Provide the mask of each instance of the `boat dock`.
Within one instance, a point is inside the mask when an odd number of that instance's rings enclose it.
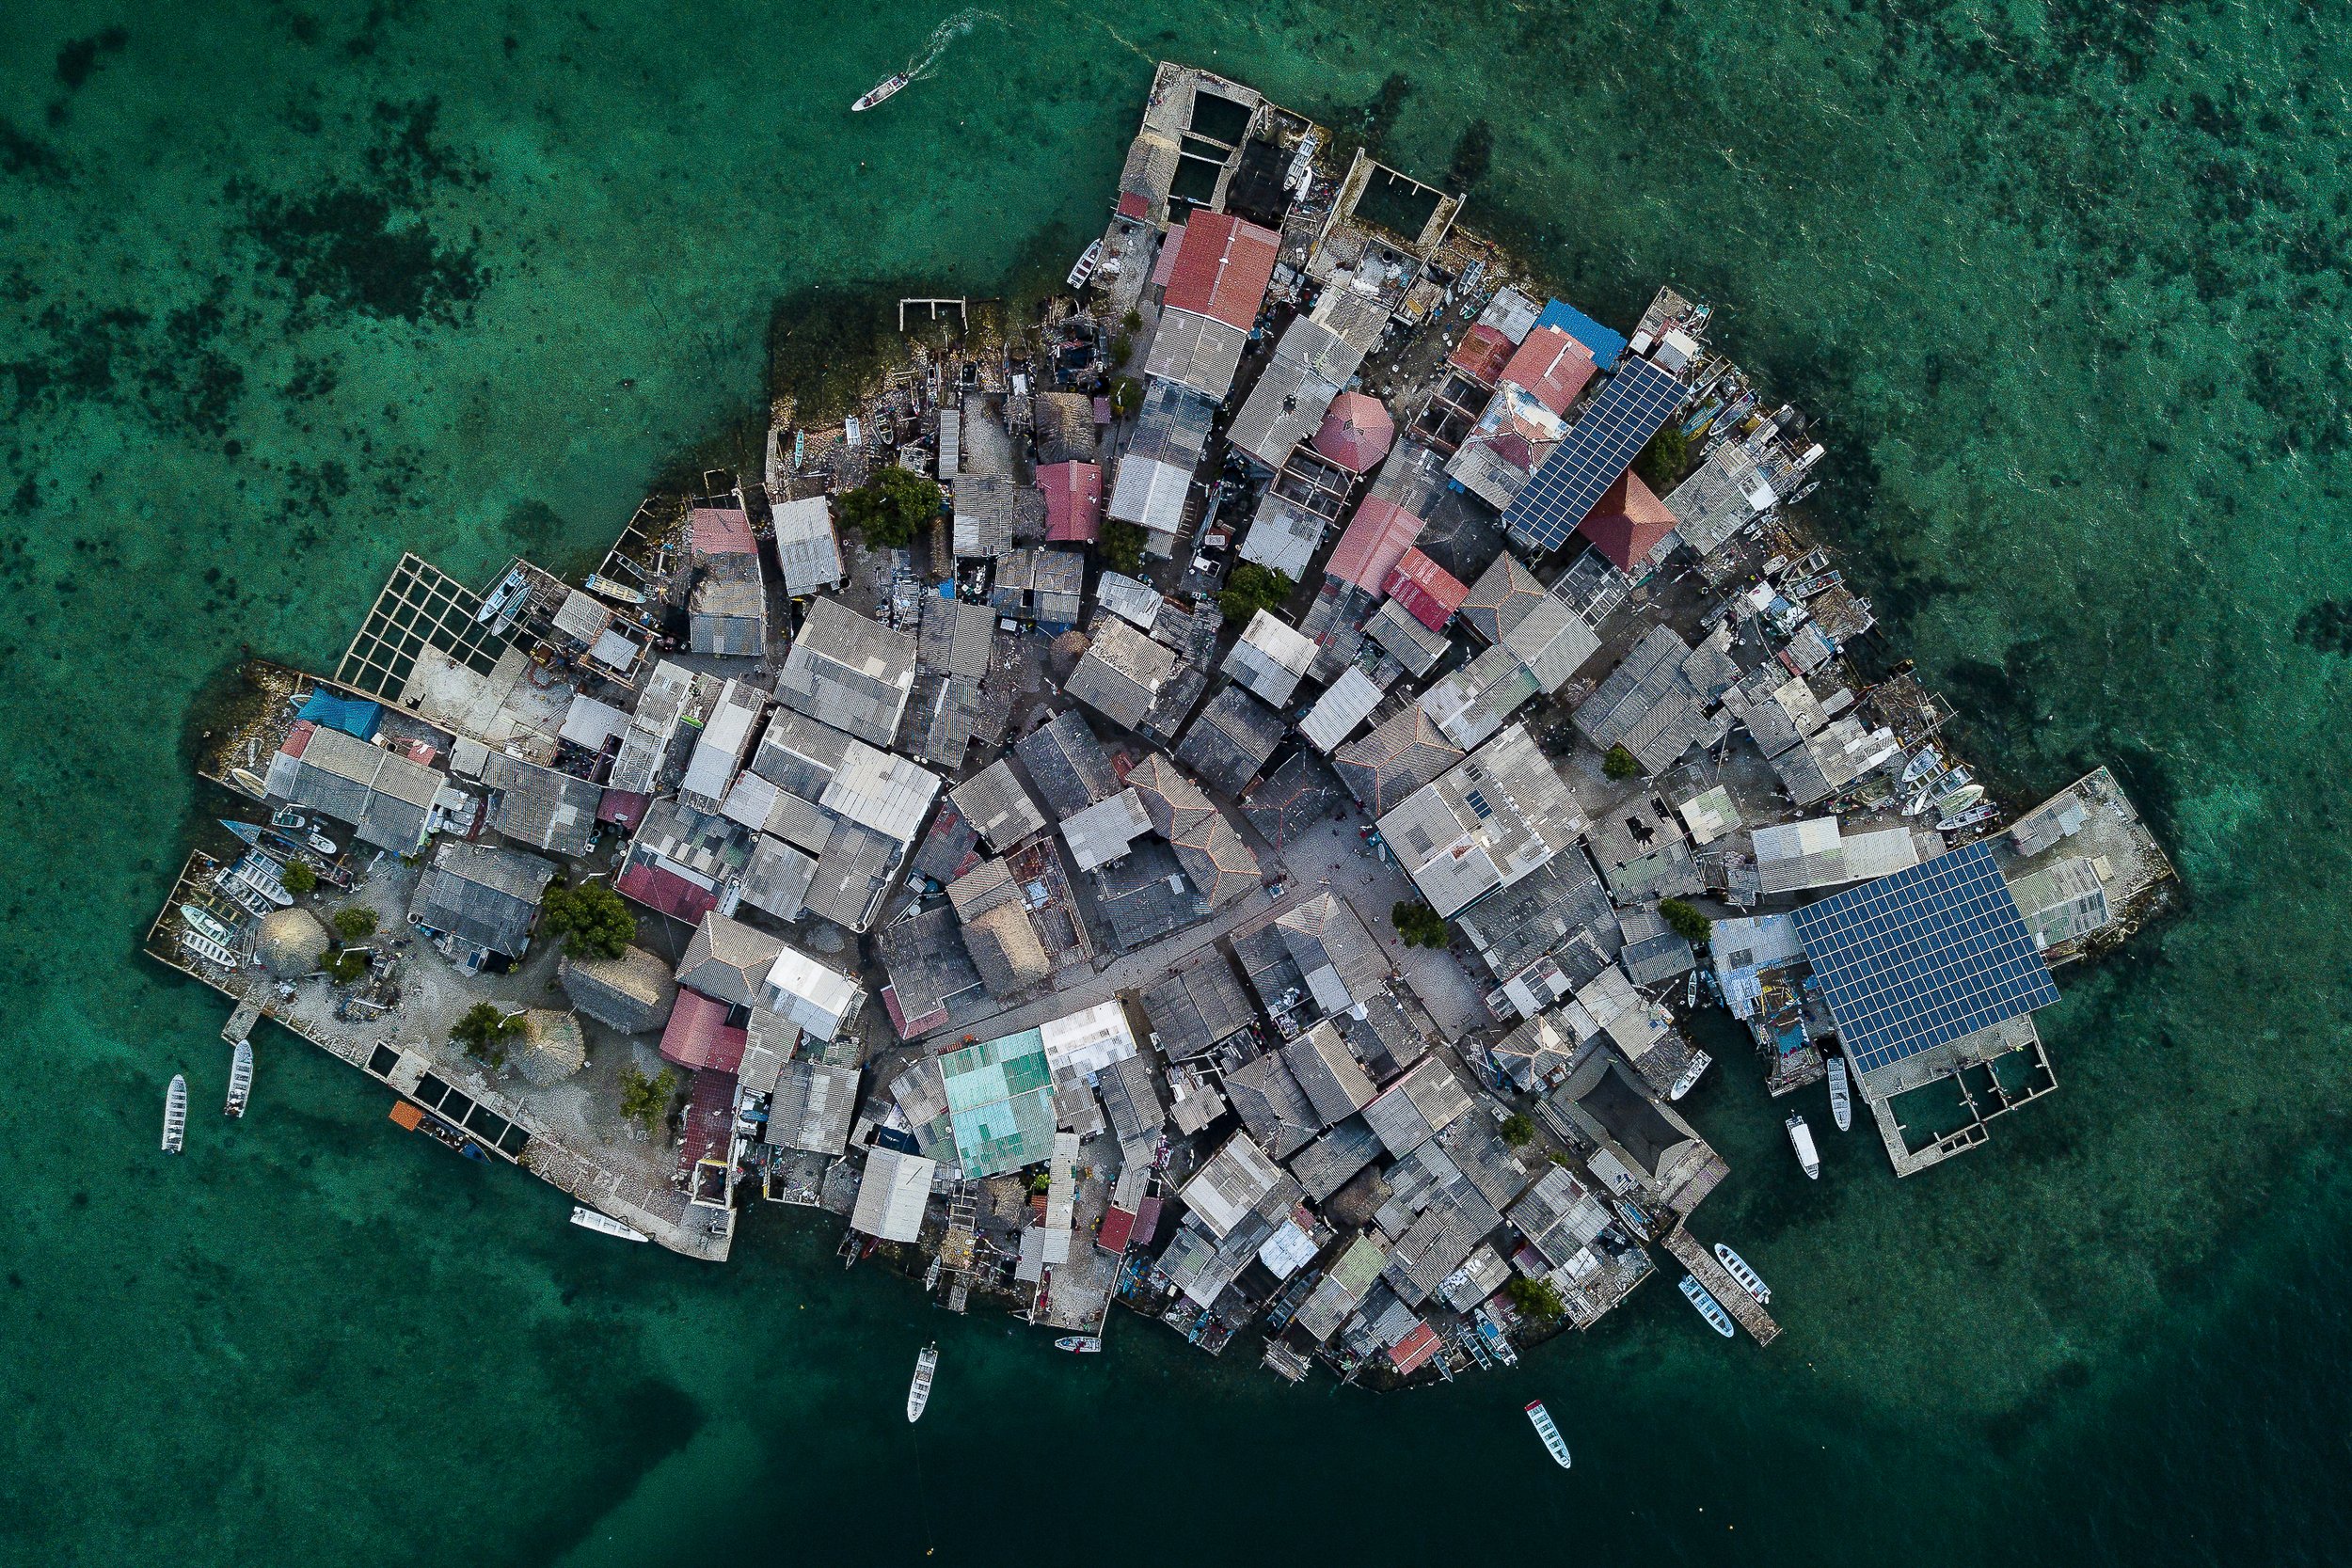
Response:
[[[1732,1277],[1708,1248],[1691,1236],[1684,1225],[1677,1223],[1663,1239],[1668,1251],[1703,1285],[1761,1347],[1769,1345],[1780,1331],[1766,1308]]]

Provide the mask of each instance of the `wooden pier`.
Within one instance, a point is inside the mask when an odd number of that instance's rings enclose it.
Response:
[[[1709,1249],[1696,1241],[1678,1221],[1663,1239],[1668,1251],[1680,1261],[1754,1338],[1759,1346],[1769,1345],[1780,1331],[1776,1323],[1761,1305],[1724,1270]]]

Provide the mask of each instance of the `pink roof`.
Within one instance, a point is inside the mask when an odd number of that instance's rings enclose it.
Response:
[[[1514,346],[1508,337],[1496,327],[1482,324],[1471,326],[1462,341],[1449,357],[1450,364],[1482,384],[1491,388],[1497,383],[1503,369],[1513,356]]]
[[[1161,1215],[1164,1199],[1153,1195],[1141,1199],[1137,1207],[1134,1244],[1148,1246],[1153,1241]]]
[[[911,1022],[906,1018],[894,986],[885,986],[882,993],[882,999],[899,1038],[906,1041],[948,1021],[948,1010],[943,1006],[936,1006],[930,1011]]]
[[[291,728],[280,748],[283,754],[293,758],[300,758],[304,753],[310,738],[319,727],[312,721],[297,721]]]
[[[707,555],[756,553],[749,518],[740,508],[694,508],[689,514],[691,546],[696,552]]]
[[[682,1117],[682,1136],[677,1167],[681,1173],[691,1173],[703,1159],[724,1159],[731,1143],[734,1125],[734,1103],[739,1081],[733,1069],[719,1070],[700,1070],[690,1073],[688,1103]]]
[[[1393,420],[1378,399],[1359,392],[1343,392],[1333,400],[1311,445],[1316,452],[1359,474],[1371,470],[1387,453],[1396,434]]]
[[[405,752],[410,760],[424,766],[431,766],[437,756],[437,749],[431,743],[420,738],[413,738],[405,744]]]
[[[1188,224],[1170,225],[1165,235],[1159,251],[1155,259],[1152,281],[1152,286],[1165,288],[1172,277],[1188,231]]]
[[[1416,547],[1406,551],[1386,582],[1386,592],[1397,600],[1422,624],[1433,630],[1440,630],[1467,598],[1469,587]]]
[[[730,1005],[682,987],[659,1046],[661,1056],[686,1068],[733,1073],[739,1068],[747,1045],[747,1030],[726,1024]]]
[[[1368,592],[1375,591],[1422,532],[1424,520],[1384,498],[1369,497],[1361,503],[1327,565],[1326,576],[1345,580]]]
[[[1092,542],[1099,537],[1103,510],[1102,470],[1098,463],[1069,461],[1041,467],[1036,473],[1046,502],[1048,542]]]
[[[1564,414],[1596,372],[1592,353],[1557,326],[1542,326],[1532,331],[1504,366],[1501,379],[1521,387],[1555,414]]]
[[[596,818],[599,822],[611,822],[631,831],[641,823],[651,800],[651,794],[607,789],[601,796]]]
[[[1182,251],[1169,270],[1164,305],[1206,315],[1246,332],[1253,326],[1279,256],[1279,239],[1274,232],[1229,214],[1197,212],[1185,226]]]
[[[616,892],[670,916],[691,923],[699,923],[701,916],[717,907],[718,895],[645,860],[634,858],[614,882]]]
[[[1113,422],[1113,411],[1110,400],[1107,396],[1096,396],[1093,400],[1093,421],[1099,425],[1107,425]]]
[[[1577,531],[1588,539],[1622,571],[1632,572],[1677,525],[1675,515],[1630,468],[1614,483],[1580,524]]]
[[[1435,1331],[1425,1323],[1422,1323],[1408,1335],[1389,1349],[1388,1354],[1399,1374],[1409,1373],[1429,1360],[1438,1350],[1440,1342]]]

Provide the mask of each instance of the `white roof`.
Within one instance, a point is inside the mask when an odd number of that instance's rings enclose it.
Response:
[[[1302,735],[1321,752],[1327,753],[1343,742],[1379,703],[1381,691],[1359,666],[1350,665],[1321,697],[1299,726]]]
[[[1688,828],[1694,844],[1704,846],[1741,825],[1742,819],[1727,790],[1723,786],[1717,785],[1680,804],[1677,810]]]
[[[1041,1041],[1050,1068],[1058,1075],[1066,1068],[1082,1077],[1090,1077],[1116,1062],[1137,1054],[1137,1049],[1123,1006],[1114,998],[1083,1011],[1040,1024]]]
[[[1061,824],[1061,831],[1079,871],[1089,871],[1122,858],[1128,853],[1135,839],[1151,832],[1150,818],[1138,792],[1131,787],[1083,810]]]
[[[930,802],[942,787],[940,778],[907,757],[881,751],[852,737],[845,739],[843,763],[823,787],[818,804],[841,816],[903,843],[911,842],[920,828]]]
[[[1103,607],[1141,629],[1149,631],[1165,601],[1157,590],[1147,583],[1116,572],[1104,571],[1098,583],[1097,595]]]
[[[918,1240],[937,1162],[881,1146],[870,1149],[850,1222],[851,1229],[887,1241],[911,1243]]]
[[[827,967],[810,956],[787,945],[775,958],[766,977],[768,1006],[816,1037],[830,1041],[838,1031],[844,1019],[854,1010],[862,992],[856,981]]]
[[[681,794],[715,802],[723,799],[746,749],[753,724],[765,705],[765,694],[730,678],[723,689],[715,709],[704,728],[679,789]]]
[[[1848,876],[1854,880],[1874,879],[1918,864],[1920,861],[1917,846],[1909,829],[1899,825],[1885,829],[1845,835],[1843,843]]]
[[[1240,683],[1277,707],[1288,702],[1314,660],[1315,643],[1295,628],[1263,609],[1258,610],[1224,663],[1223,670]]]
[[[629,722],[628,716],[619,709],[579,692],[574,697],[559,731],[561,739],[572,742],[591,752],[598,751],[608,738],[625,732]]]
[[[1247,1133],[1237,1132],[1179,1190],[1182,1200],[1212,1236],[1220,1240],[1277,1186],[1281,1174],[1271,1159]]]
[[[478,779],[486,765],[489,754],[489,748],[478,739],[458,735],[453,740],[451,754],[451,771],[463,777]],[[273,781],[269,793],[282,795],[284,790],[278,788]]]
[[[1293,1221],[1286,1220],[1259,1249],[1258,1258],[1278,1279],[1286,1279],[1314,1259],[1317,1249],[1312,1240]]]

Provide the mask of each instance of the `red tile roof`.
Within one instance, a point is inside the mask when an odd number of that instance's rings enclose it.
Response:
[[[1580,524],[1577,530],[1623,571],[1632,572],[1677,524],[1674,515],[1639,477],[1629,469],[1615,482]]]
[[[1399,1374],[1407,1374],[1430,1360],[1439,1349],[1440,1342],[1436,1333],[1426,1323],[1422,1323],[1406,1337],[1389,1349],[1388,1354]]]
[[[281,744],[280,751],[289,757],[299,758],[304,754],[310,737],[318,728],[315,722],[309,721],[297,721],[290,729],[285,739]]]
[[[1132,1238],[1137,1216],[1114,1207],[1107,1209],[1096,1234],[1095,1243],[1100,1249],[1116,1257],[1124,1252]]]
[[[643,859],[633,860],[615,881],[615,889],[624,895],[677,919],[695,924],[718,904],[718,895]]]
[[[1501,379],[1523,388],[1555,414],[1564,414],[1596,372],[1592,353],[1557,326],[1542,326],[1532,331],[1505,365]]]
[[[1357,474],[1367,472],[1384,457],[1394,440],[1395,423],[1384,405],[1375,398],[1363,393],[1343,392],[1334,399],[1311,444],[1315,451]]]
[[[1185,226],[1182,251],[1169,270],[1164,303],[1167,307],[1191,310],[1247,332],[1254,324],[1279,256],[1279,239],[1276,233],[1226,214],[1196,213]]]
[[[1388,499],[1375,496],[1363,500],[1327,564],[1326,575],[1356,585],[1367,592],[1375,592],[1424,528],[1424,520]]]
[[[1468,597],[1469,587],[1416,547],[1406,551],[1386,581],[1385,591],[1398,601],[1424,626],[1439,631]]]
[[[1496,327],[1481,324],[1472,325],[1462,341],[1449,357],[1450,364],[1482,384],[1490,388],[1496,384],[1514,353],[1514,345],[1508,337]]]
[[[740,508],[694,508],[690,513],[690,535],[692,550],[705,555],[751,554],[756,550],[747,515]]]
[[[1099,536],[1103,513],[1102,469],[1096,463],[1073,461],[1042,466],[1037,471],[1038,483],[1045,497],[1047,518],[1046,539],[1051,542],[1094,542]]]
[[[1118,199],[1117,210],[1121,216],[1138,219],[1148,216],[1150,208],[1147,198],[1140,192],[1122,192]]]
[[[659,1046],[661,1056],[686,1068],[733,1074],[739,1068],[747,1045],[747,1030],[726,1024],[730,1005],[682,987]]]
[[[642,822],[652,798],[645,793],[606,789],[601,796],[596,818],[598,822],[613,823],[633,832]]]

